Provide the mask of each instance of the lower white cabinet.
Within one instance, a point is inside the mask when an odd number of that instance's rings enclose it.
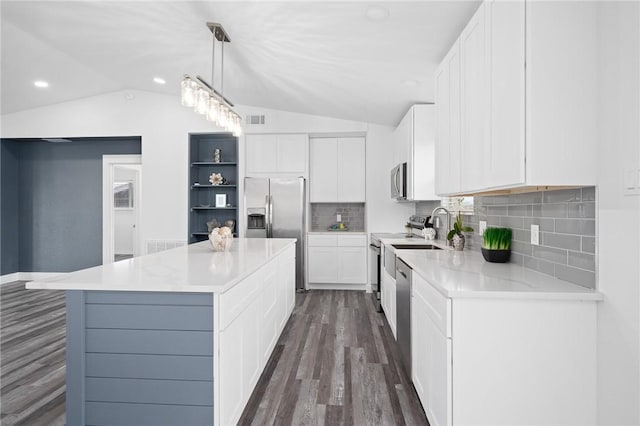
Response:
[[[382,276],[382,285],[381,304],[388,322],[393,334],[394,338],[397,338],[396,330],[396,318],[397,314],[396,307],[396,283],[394,278],[389,275],[386,271],[383,271]]]
[[[362,234],[350,235],[333,235],[313,234],[308,236],[308,281],[312,284],[333,284],[366,285],[367,279],[367,236]]]
[[[504,425],[527,424],[546,425],[569,424],[591,425],[596,423],[596,327],[597,309],[596,302],[566,299],[478,297],[461,297],[447,298],[414,271],[412,275],[412,380],[431,425]]]
[[[295,301],[295,248],[292,247],[287,251],[226,292],[221,294],[214,310],[219,309],[218,321],[220,329],[216,343],[219,369],[216,379],[216,393],[218,397],[216,401],[216,425],[236,424],[258,380],[293,309]]]

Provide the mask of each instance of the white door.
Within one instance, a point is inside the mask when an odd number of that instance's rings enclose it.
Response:
[[[285,174],[294,174],[298,176],[306,176],[307,152],[307,142],[306,135],[302,134],[287,134],[285,135],[278,135],[277,149],[278,163],[278,172]]]
[[[309,276],[309,282],[316,283],[338,283],[337,247],[308,247],[308,254]]]
[[[277,171],[278,153],[277,135],[246,135],[245,139],[246,145],[245,149],[247,162],[246,171],[247,176],[258,175],[265,173],[274,173]]]
[[[343,283],[347,283],[362,284],[366,283],[367,271],[367,267],[366,247],[338,247],[338,282]]]

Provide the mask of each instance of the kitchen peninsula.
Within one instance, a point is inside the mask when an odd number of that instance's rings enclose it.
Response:
[[[235,239],[230,252],[213,252],[208,241],[76,272],[59,277],[28,283],[27,289],[67,290],[67,425],[101,424],[170,424],[195,425],[236,423],[293,309],[295,298],[295,239],[256,239]]]

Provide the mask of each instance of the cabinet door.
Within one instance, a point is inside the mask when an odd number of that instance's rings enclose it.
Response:
[[[262,305],[262,316],[261,320],[262,328],[259,340],[261,339],[261,359],[263,363],[266,363],[276,343],[280,331],[281,313],[284,309],[285,300],[281,298],[278,290],[279,282],[277,274],[278,270],[276,262],[264,267],[263,284],[262,294],[260,298]]]
[[[220,333],[219,343],[220,347],[219,355],[220,359],[220,365],[225,367],[220,369],[220,414],[221,424],[234,424],[239,417],[244,406],[243,391],[243,356],[244,351],[243,344],[245,341],[242,334],[245,326],[241,316],[234,320],[225,330]]]
[[[366,178],[366,172],[365,167],[366,161],[365,138],[342,138],[338,140],[338,182],[338,201],[343,202],[365,202],[366,196],[366,190],[365,186]]]
[[[411,159],[410,157],[411,143],[413,136],[413,108],[411,108],[402,119],[394,131],[393,138],[394,166],[398,164],[406,162],[409,163]]]
[[[315,138],[310,140],[310,202],[334,202],[338,201],[338,148],[337,150],[338,142],[336,138]]]
[[[434,180],[435,176],[434,167],[435,163],[436,115],[436,110],[434,105],[415,105],[413,108],[413,135],[410,145],[409,157],[410,159],[407,171],[408,176],[407,181],[407,197],[412,200],[436,200],[439,198],[435,194],[435,185]]]
[[[462,124],[461,147],[461,191],[468,191],[480,189],[485,187],[484,179],[488,155],[486,131],[487,133],[488,110],[489,104],[487,100],[486,44],[485,5],[483,2],[460,36],[461,62],[461,86]],[[452,158],[452,162],[457,160]]]
[[[316,283],[338,283],[338,264],[337,247],[308,247],[309,282]]]
[[[519,184],[525,182],[525,19],[525,1],[488,1],[485,7],[490,45],[488,55],[490,62],[490,142],[487,186],[492,187]]]
[[[277,156],[278,172],[285,174],[296,174],[300,176],[306,176],[307,150],[307,142],[306,135],[302,134],[291,134],[289,135],[278,135],[277,142]]]
[[[436,192],[438,195],[451,193],[451,186],[450,165],[451,161],[450,152],[451,136],[450,85],[449,58],[450,52],[437,69],[435,78],[436,82],[436,150],[435,173],[435,186]]]
[[[245,147],[247,163],[246,168],[246,175],[250,176],[255,174],[274,173],[278,171],[278,144],[276,135],[246,135],[245,140]]]
[[[338,282],[343,283],[365,284],[367,280],[367,260],[365,247],[338,247]]]

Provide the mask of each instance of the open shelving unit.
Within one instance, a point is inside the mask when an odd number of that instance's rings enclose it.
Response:
[[[188,240],[190,244],[208,239],[207,223],[215,218],[222,226],[228,220],[235,220],[234,236],[237,236],[238,209],[238,195],[237,191],[238,177],[238,139],[230,133],[211,133],[207,134],[189,134],[189,211]],[[209,176],[213,173],[220,173],[226,180],[228,184],[218,185],[209,184]],[[223,207],[216,207],[216,197],[220,194],[226,194],[227,204]],[[221,149],[223,162],[213,162],[215,149]]]

